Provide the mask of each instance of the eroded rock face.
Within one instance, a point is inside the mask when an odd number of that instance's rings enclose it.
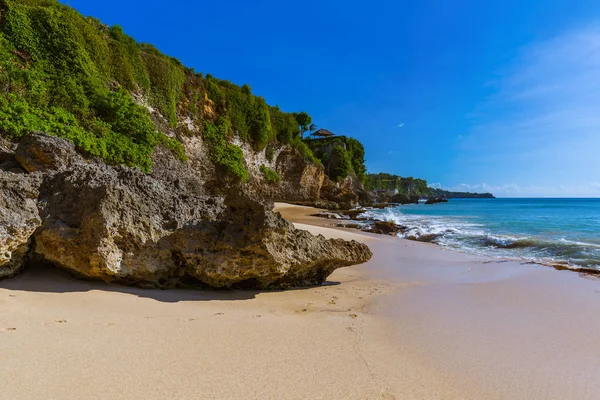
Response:
[[[299,153],[290,148],[288,148],[279,153],[276,162],[276,169],[280,174],[282,179],[273,197],[278,200],[299,201],[313,201],[318,200],[320,196],[320,192],[325,176],[324,170],[322,166],[307,162],[303,158]]]
[[[391,199],[392,202],[402,204],[418,204],[419,202],[419,196],[417,195],[409,195],[401,193],[396,193]]]
[[[11,277],[20,271],[23,265],[25,257],[29,251],[31,242],[31,237],[36,228],[40,225],[41,221],[36,203],[39,185],[41,181],[38,176],[32,176],[27,174],[10,172],[0,170],[0,278]]]
[[[29,172],[44,171],[58,171],[63,170],[75,163],[80,163],[84,160],[75,150],[73,143],[66,140],[53,137],[40,133],[34,133],[23,138],[16,150],[14,157],[23,169]]]
[[[240,188],[223,180],[222,187],[216,186],[213,175],[210,188],[205,187],[206,177],[195,168],[174,161],[170,153],[157,151],[153,174],[147,175],[136,169],[109,166],[85,160],[60,139],[36,134],[19,144],[17,159],[25,169],[35,173],[19,175],[37,179],[39,191],[30,191],[27,215],[5,213],[21,229],[17,239],[2,239],[2,243],[10,243],[10,255],[3,265],[20,266],[30,239],[35,230],[35,243],[33,252],[56,265],[81,276],[109,281],[165,287],[196,285],[223,287],[276,288],[319,284],[337,268],[366,261],[372,256],[366,245],[338,240],[327,240],[296,229],[259,201],[248,198]],[[15,180],[1,175],[3,206],[20,193],[24,193],[22,178]],[[21,227],[24,217],[30,214],[38,217],[28,219],[30,223]]]
[[[322,188],[321,189],[321,198],[338,203],[342,209],[350,209],[358,205],[359,205],[359,197],[354,187],[354,180],[349,176],[337,183],[332,181],[326,177]]]

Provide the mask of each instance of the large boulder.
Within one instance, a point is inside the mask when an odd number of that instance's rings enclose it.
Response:
[[[15,158],[22,168],[29,172],[44,171],[57,171],[64,170],[74,163],[83,161],[82,157],[76,152],[73,143],[66,140],[46,135],[42,133],[33,133],[22,139],[17,148],[15,154]]]
[[[158,151],[153,174],[147,175],[133,168],[113,167],[84,159],[60,139],[35,134],[18,146],[17,159],[25,169],[34,173],[21,175],[39,177],[42,181],[38,191],[31,194],[31,212],[38,216],[11,247],[22,249],[26,252],[31,234],[35,231],[34,254],[79,276],[110,281],[159,287],[189,286],[279,288],[320,284],[337,268],[366,261],[372,256],[367,246],[354,241],[329,240],[295,228],[264,204],[247,196],[235,186],[223,180],[220,189],[215,184],[207,191],[195,170],[173,160],[169,153]],[[8,194],[23,190],[7,181]],[[23,260],[12,257],[14,266]]]
[[[41,222],[36,203],[40,181],[39,177],[18,173],[0,170],[0,278],[12,277],[22,269],[25,258],[29,251],[31,242],[31,237]]]

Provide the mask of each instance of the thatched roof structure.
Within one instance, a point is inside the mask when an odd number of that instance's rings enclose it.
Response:
[[[335,136],[335,134],[325,129],[320,129],[313,133],[312,132],[312,136],[317,137],[328,137]]]

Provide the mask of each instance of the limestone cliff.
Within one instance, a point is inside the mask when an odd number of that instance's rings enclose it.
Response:
[[[251,179],[242,186],[234,180],[219,178],[206,158],[195,158],[194,153],[201,154],[203,150],[200,143],[188,146],[189,163],[181,163],[168,151],[158,148],[153,157],[154,168],[152,174],[145,174],[136,168],[114,167],[78,154],[71,142],[42,134],[31,134],[19,143],[15,151],[3,150],[0,169],[0,277],[7,277],[19,272],[27,258],[42,259],[79,276],[117,282],[162,287],[189,286],[279,288],[319,284],[336,268],[366,261],[372,256],[367,246],[354,242],[326,239],[295,228],[259,200],[262,189]]]
[[[136,42],[118,26],[108,27],[95,18],[85,16],[56,0],[0,0],[0,181],[0,278],[17,274],[29,260],[43,260],[81,276],[103,280],[159,286],[197,285],[267,288],[319,284],[337,267],[365,261],[371,254],[366,246],[353,242],[326,240],[298,230],[271,211],[273,200],[317,202],[324,182],[324,168],[300,138],[300,129],[294,115],[267,104],[264,98],[253,94],[249,85],[239,85],[197,72],[148,44]]]
[[[364,158],[364,146],[355,139],[344,136],[334,136],[326,138],[306,140],[306,144],[322,163],[326,175],[320,193],[320,198],[337,204],[345,210],[359,205],[370,205],[373,201],[371,194],[364,188],[363,183],[366,170]]]

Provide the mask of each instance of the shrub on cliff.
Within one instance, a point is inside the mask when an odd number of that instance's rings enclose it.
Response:
[[[145,108],[135,103],[126,88],[133,88],[137,85],[148,89],[155,100],[161,98],[166,91],[160,80],[169,81],[161,72],[149,73],[135,42],[116,27],[108,32],[97,20],[83,17],[74,10],[53,1],[30,0],[25,2],[5,0],[0,2],[1,24],[0,41],[0,84],[4,89],[0,95],[0,133],[16,139],[35,130],[42,130],[52,135],[63,137],[73,142],[82,150],[101,157],[109,163],[136,166],[147,172],[150,168],[150,156],[154,147],[161,143],[174,150],[180,158],[185,158],[182,145],[158,132]],[[109,89],[108,82],[116,82],[124,89]],[[169,104],[165,103],[164,114],[170,116]]]
[[[317,158],[320,159],[325,167],[325,171],[330,179],[335,180],[343,179],[350,175],[356,177],[359,181],[364,182],[366,170],[364,156],[365,152],[362,143],[355,139],[344,136],[333,136],[327,138],[306,140],[304,143],[308,146]]]
[[[269,168],[264,165],[261,165],[259,169],[263,175],[263,176],[267,182],[272,183],[276,183],[280,181],[281,179],[280,175],[275,171]]]
[[[365,187],[370,190],[385,190],[392,191],[397,190],[400,194],[422,196],[426,197],[431,195],[431,190],[427,185],[427,181],[425,180],[411,177],[403,177],[386,173],[379,173],[375,174],[366,174],[366,180]]]
[[[294,117],[293,114],[282,112],[277,105],[276,107],[269,107],[270,119],[274,133],[275,131],[276,138],[279,142],[289,144],[300,136],[300,130]]]
[[[347,148],[354,173],[359,180],[364,183],[366,171],[365,160],[364,158],[365,154],[364,148],[361,142],[353,138],[347,138],[346,143]]]
[[[295,137],[289,144],[299,152],[306,160],[310,161],[315,164],[319,165],[321,164],[318,158],[315,157],[310,147],[306,145],[306,143],[301,140],[300,137]]]
[[[346,177],[351,173],[352,169],[352,162],[350,153],[341,145],[334,145],[332,152],[332,158],[336,158],[336,165],[331,174],[330,178],[334,180],[338,180],[342,179]]]
[[[16,140],[34,130],[42,130],[52,135],[63,137],[75,143],[79,149],[103,158],[107,163],[137,166],[148,172],[151,167],[150,157],[155,146],[162,144],[171,149],[180,158],[185,158],[182,143],[166,136],[157,129],[158,113],[165,117],[171,128],[176,128],[180,117],[189,118],[197,126],[214,125],[218,117],[226,117],[231,123],[231,132],[238,133],[242,140],[250,142],[256,150],[262,150],[269,143],[293,144],[311,160],[310,150],[294,143],[300,131],[293,115],[267,105],[264,99],[253,95],[248,85],[241,86],[197,73],[183,66],[179,60],[165,55],[150,44],[138,43],[118,26],[108,27],[95,18],[85,17],[70,7],[53,0],[0,0],[0,130],[0,134]],[[240,151],[237,147],[230,156],[218,157],[219,161],[231,167],[226,169],[241,177],[245,175],[237,161]],[[214,154],[221,154],[221,148],[209,150]],[[179,126],[179,132],[187,134],[186,127]],[[222,146],[220,139],[208,142]],[[148,109],[158,111],[154,116]]]
[[[219,114],[226,115],[230,119],[233,130],[237,133],[242,140],[251,142],[254,148],[258,151],[262,150],[269,141],[277,138],[277,132],[273,130],[270,118],[270,111],[268,106],[263,98],[252,95],[250,85],[245,85],[241,87],[230,82],[219,80],[211,76],[206,76],[206,85],[208,97],[215,105]]]
[[[230,135],[232,125],[227,117],[220,117],[216,124],[206,123],[204,131],[204,140],[208,143],[210,152],[210,157],[215,164],[226,172],[244,181],[249,180],[249,175],[244,165],[244,158],[241,148],[228,142],[227,139]]]

